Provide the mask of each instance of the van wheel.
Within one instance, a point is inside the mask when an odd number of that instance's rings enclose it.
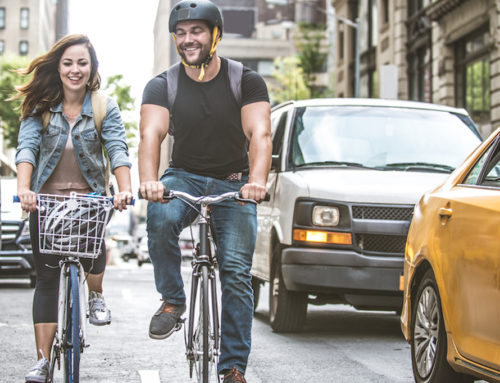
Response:
[[[261,285],[262,283],[259,279],[252,275],[251,284],[253,292],[254,308],[254,312],[256,310],[260,296]]]
[[[283,282],[281,266],[281,247],[278,242],[273,245],[273,263],[271,269],[271,273],[269,295],[270,325],[275,332],[295,332],[301,330],[305,323],[307,314],[308,295],[303,293],[288,291]]]
[[[417,383],[465,383],[474,382],[473,378],[466,375],[455,372],[447,362],[447,339],[438,288],[432,270],[428,270],[419,285],[413,301],[413,308],[411,324],[411,359],[414,376]]]

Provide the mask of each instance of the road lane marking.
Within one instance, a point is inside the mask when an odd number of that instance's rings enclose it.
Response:
[[[160,383],[159,370],[138,370],[141,379],[141,383]]]

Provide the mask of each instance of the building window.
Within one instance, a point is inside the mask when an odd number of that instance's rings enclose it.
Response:
[[[29,27],[29,8],[21,8],[20,11],[20,28],[23,29],[28,29]]]
[[[456,102],[458,106],[465,108],[476,122],[487,121],[490,117],[491,102],[490,93],[490,62],[489,53],[491,46],[487,25],[457,43],[455,52],[456,62],[456,80],[455,84],[456,92]]]
[[[23,56],[28,54],[29,46],[29,45],[28,41],[22,40],[24,41],[20,41],[19,46],[19,54]]]
[[[416,101],[432,102],[431,85],[431,56],[429,47],[421,47],[409,55],[409,99]]]
[[[345,50],[344,43],[345,36],[344,31],[344,23],[339,23],[338,26],[338,40],[339,38],[338,45],[338,54],[339,60],[343,60],[344,58],[344,48]]]
[[[3,55],[5,51],[5,42],[4,40],[0,40],[0,55]]]
[[[389,23],[390,16],[389,9],[389,0],[382,0],[382,21],[383,25],[385,25]]]
[[[4,29],[6,25],[6,11],[5,7],[0,7],[0,29]]]
[[[378,98],[378,75],[377,70],[371,69],[365,74],[360,77],[360,97],[367,98]]]

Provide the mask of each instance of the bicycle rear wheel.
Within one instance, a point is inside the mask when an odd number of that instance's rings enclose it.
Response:
[[[78,269],[76,265],[70,263],[69,268],[69,275],[67,275],[66,301],[64,335],[62,344],[64,357],[64,375],[65,383],[79,383],[80,349],[80,315],[79,292],[79,286]]]

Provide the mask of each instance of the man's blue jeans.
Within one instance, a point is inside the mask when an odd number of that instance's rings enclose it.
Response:
[[[250,272],[256,238],[256,208],[254,204],[248,203],[242,206],[232,199],[211,206],[211,224],[216,236],[217,256],[222,293],[221,322],[221,352],[218,368],[219,373],[236,367],[245,372],[251,345],[251,330],[253,315],[253,295]],[[153,264],[156,287],[163,299],[172,304],[183,304],[186,300],[181,272],[181,254],[178,242],[180,232],[198,216],[195,210],[181,200],[175,199],[166,204],[149,203],[147,217],[148,246],[151,260]],[[196,175],[177,168],[169,168],[160,179],[168,190],[183,191],[193,195],[213,195],[231,191],[237,191],[249,180],[246,176],[240,181],[231,181]]]

